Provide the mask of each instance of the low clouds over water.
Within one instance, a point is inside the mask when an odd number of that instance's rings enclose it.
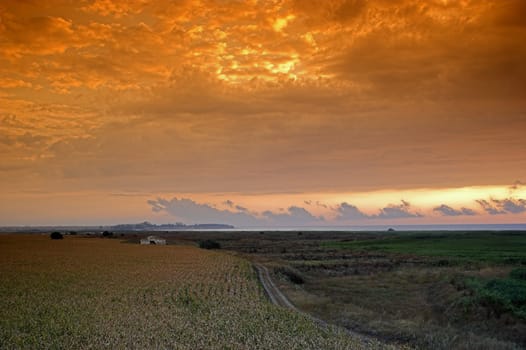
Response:
[[[439,213],[444,216],[470,216],[477,215],[475,211],[471,209],[463,207],[459,209],[455,209],[447,205],[443,204],[439,206],[434,208],[433,207],[433,211]]]
[[[187,198],[174,198],[169,200],[162,198],[147,201],[153,211],[159,213],[164,212],[178,220],[190,223],[224,223],[239,226],[314,226],[352,224],[365,224],[375,222],[401,222],[406,219],[419,220],[432,217],[476,217],[484,214],[495,215],[511,215],[526,212],[526,200],[513,198],[482,200],[477,200],[472,203],[480,206],[484,209],[482,213],[470,208],[464,207],[457,209],[445,204],[431,208],[426,211],[414,207],[407,201],[403,200],[398,204],[390,204],[371,212],[366,212],[354,205],[346,202],[330,207],[326,205],[326,212],[320,215],[314,214],[316,206],[312,207],[313,201],[303,201],[306,207],[292,205],[285,209],[256,211],[228,200],[222,202],[224,209],[218,208],[210,204],[199,203]]]

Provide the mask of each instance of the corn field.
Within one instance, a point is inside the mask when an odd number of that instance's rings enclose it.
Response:
[[[348,333],[336,328],[324,328],[303,315],[270,304],[266,299],[251,266],[247,261],[224,253],[203,250],[188,246],[141,246],[110,239],[70,237],[60,241],[54,241],[43,235],[0,235],[0,349],[7,349],[288,349],[345,349],[382,347],[374,342],[364,343],[352,338]]]

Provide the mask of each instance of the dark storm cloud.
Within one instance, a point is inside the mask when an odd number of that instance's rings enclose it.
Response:
[[[174,197],[170,200],[159,198],[155,200],[148,200],[148,203],[154,212],[165,212],[175,217],[180,220],[191,223],[223,223],[237,225],[248,226],[261,224],[261,222],[255,217],[247,213],[241,212],[233,212],[226,210],[219,210],[207,204],[201,204],[187,198],[183,198],[179,199]]]
[[[509,213],[518,214],[526,211],[526,200],[522,199],[518,199],[506,198],[508,199],[498,200],[492,200],[493,203],[499,208]]]
[[[262,226],[266,225],[285,226],[291,226],[314,225],[324,222],[324,218],[314,216],[302,207],[292,206],[287,209],[283,209],[281,213],[277,213],[270,211],[265,211],[258,216],[257,213],[251,213],[247,208],[237,205],[232,202],[232,207],[239,211],[235,212],[227,210],[222,210],[215,208],[208,204],[201,204],[187,198],[174,198],[170,200],[162,198],[158,198],[155,200],[148,200],[148,203],[154,212],[165,212],[175,217],[180,220],[191,223],[224,223],[239,226]]]
[[[371,217],[362,212],[355,206],[354,205],[343,202],[337,208],[338,215],[336,216],[336,220],[353,220],[370,218]]]
[[[411,206],[409,202],[401,200],[401,204],[390,204],[380,210],[379,214],[371,216],[371,217],[383,219],[411,218],[423,217],[423,215],[419,213],[415,212],[411,212]]]
[[[378,210],[378,214],[372,214],[370,215],[363,212],[356,206],[345,202],[342,203],[334,209],[338,213],[334,220],[351,220],[374,219],[388,219],[411,218],[419,218],[425,216],[421,214],[413,211],[409,202],[402,200],[400,204],[390,204]]]
[[[483,209],[485,211],[489,214],[492,215],[497,215],[506,214],[506,212],[494,206],[493,204],[486,200],[477,200],[477,202]]]
[[[460,209],[455,209],[447,205],[443,204],[439,206],[432,209],[443,216],[470,216],[477,215],[475,211],[471,209],[463,207]]]
[[[304,208],[295,206],[291,206],[283,213],[274,213],[270,211],[266,211],[262,213],[263,217],[268,220],[270,224],[286,226],[303,225],[307,225],[318,224],[324,221],[323,217],[316,217],[314,216]]]
[[[477,202],[487,213],[491,215],[514,214],[518,214],[526,212],[526,199],[506,198],[504,199],[499,199],[481,200],[477,200]]]

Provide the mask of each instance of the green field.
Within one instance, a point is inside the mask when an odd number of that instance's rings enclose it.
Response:
[[[509,275],[502,278],[481,278],[471,277],[461,282],[463,287],[472,291],[471,295],[463,298],[461,302],[468,306],[475,304],[491,307],[493,312],[500,314],[509,313],[526,321],[526,268],[516,268],[511,271]]]
[[[486,261],[508,263],[526,263],[526,233],[508,233],[474,232],[472,233],[431,233],[427,234],[417,233],[398,234],[394,237],[385,237],[374,239],[344,242],[334,242],[326,243],[326,246],[343,248],[352,250],[377,251],[391,253],[408,254],[433,257],[444,257],[472,261]]]
[[[270,304],[266,299],[249,261],[223,253],[207,251],[191,246],[146,246],[124,243],[114,239],[67,237],[63,240],[53,241],[46,235],[0,235],[0,349],[7,349],[217,349],[344,349],[379,348],[381,344],[373,342],[365,345],[339,328],[321,326],[306,316]]]
[[[264,232],[256,234],[227,233],[177,234],[177,239],[197,240],[205,238],[217,240],[224,249],[234,250],[246,258],[265,264],[273,273],[274,281],[298,308],[329,322],[384,341],[407,345],[422,349],[467,349],[506,350],[526,348],[526,271],[526,232],[324,232]]]
[[[526,234],[510,232],[506,233],[478,232],[470,233],[414,233],[398,234],[394,237],[390,237],[350,242],[330,242],[328,246],[359,251],[392,253],[414,255],[426,257],[437,257],[441,258],[437,263],[448,265],[458,263],[469,263],[511,265],[526,265]],[[487,278],[474,276],[462,278],[456,277],[455,284],[460,288],[470,291],[469,295],[458,300],[467,307],[482,305],[487,307],[499,315],[507,312],[518,318],[526,319],[526,278],[524,278],[524,268],[517,267],[507,276],[501,276],[497,278]]]

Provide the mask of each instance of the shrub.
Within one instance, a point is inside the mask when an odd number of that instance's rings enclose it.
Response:
[[[276,267],[274,270],[275,272],[284,276],[291,282],[295,284],[302,284],[306,283],[302,275],[297,271],[287,266],[279,266],[281,267]]]
[[[63,235],[59,232],[53,232],[50,234],[50,238],[56,240],[63,239]]]
[[[514,268],[510,273],[510,277],[517,280],[525,280],[526,282],[526,268]]]
[[[504,300],[508,303],[518,306],[526,305],[526,284],[521,281],[510,279],[495,279],[491,280],[486,284],[485,289],[490,292],[495,294],[500,299]]]
[[[199,242],[199,247],[203,249],[220,249],[221,247],[220,243],[213,240],[205,240]]]
[[[431,265],[439,267],[451,266],[451,262],[447,259],[438,259],[440,260],[435,260],[431,262]]]
[[[520,318],[525,318],[526,314],[526,284],[523,280],[510,278],[502,279],[493,279],[486,281],[474,278],[470,278],[465,280],[464,286],[471,291],[471,296],[466,297],[466,305],[471,304],[473,306],[477,304],[485,307],[492,311],[498,316],[504,313],[509,312],[513,315]]]
[[[108,231],[104,231],[102,234],[103,237],[111,237],[113,236],[113,232]]]

